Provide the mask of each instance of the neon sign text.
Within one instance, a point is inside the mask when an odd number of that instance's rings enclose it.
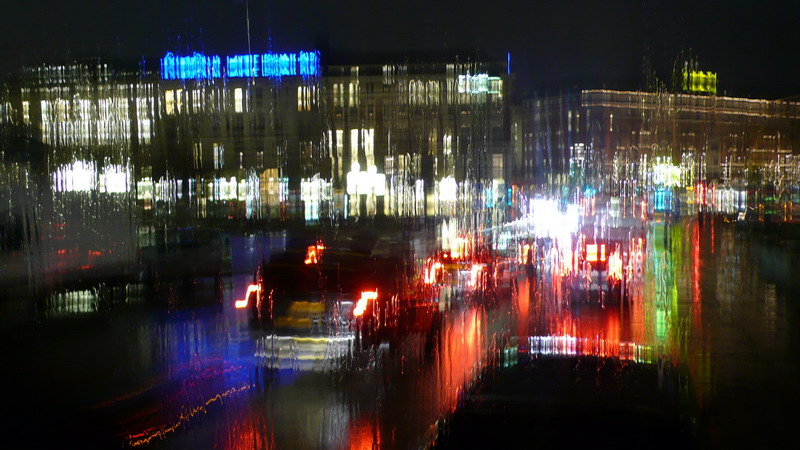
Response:
[[[161,67],[162,79],[211,79],[220,77],[220,56],[207,56],[196,52],[192,55],[188,56],[176,56],[169,51],[161,60]]]
[[[177,56],[169,51],[161,60],[161,69],[162,79],[168,80],[205,79],[214,79],[223,77],[222,69],[225,70],[224,76],[230,78],[251,78],[262,77],[279,78],[283,76],[315,76],[320,74],[319,63],[319,52],[315,51],[311,52],[247,54],[226,56],[224,67],[221,56],[216,55],[208,56],[197,52],[188,56]]]

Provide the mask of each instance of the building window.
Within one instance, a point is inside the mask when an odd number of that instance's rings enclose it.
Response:
[[[242,113],[244,109],[243,104],[244,101],[243,96],[243,92],[242,88],[236,88],[234,91],[234,104],[235,112],[238,113]]]
[[[175,111],[174,98],[174,91],[170,90],[166,90],[164,95],[165,107],[165,113],[168,115],[174,115]]]
[[[28,101],[23,101],[22,105],[23,107],[23,121],[26,125],[30,123],[30,102]]]
[[[492,154],[492,175],[493,179],[503,179],[503,154]]]
[[[316,90],[314,86],[298,86],[297,92],[298,96],[298,111],[310,111],[312,106],[315,102],[315,98]]]
[[[359,129],[350,129],[350,143],[351,161],[351,165],[354,163],[358,163],[359,133]]]
[[[213,145],[214,167],[217,171],[224,167],[224,147],[218,143],[214,143]]]
[[[343,106],[344,102],[344,83],[333,83],[333,103],[334,107],[339,107]]]
[[[359,96],[358,94],[359,86],[358,82],[348,83],[349,89],[349,107],[356,107],[359,101]]]
[[[368,129],[362,129],[362,137],[364,141],[364,146],[366,159],[367,163],[367,167],[375,165],[374,150],[374,128]]]

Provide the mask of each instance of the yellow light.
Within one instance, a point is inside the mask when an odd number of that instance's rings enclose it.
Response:
[[[598,249],[596,244],[587,244],[586,247],[586,261],[591,262],[597,262],[598,258]]]
[[[613,251],[608,259],[608,278],[618,281],[622,279],[622,261],[620,255],[618,251]]]

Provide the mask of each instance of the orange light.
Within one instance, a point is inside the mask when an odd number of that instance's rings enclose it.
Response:
[[[423,267],[424,281],[425,284],[437,284],[438,273],[442,268],[443,266],[441,262],[437,261],[437,262],[431,264],[428,270]]]
[[[318,263],[317,252],[317,247],[314,245],[310,245],[312,246],[308,246],[306,257],[304,263],[307,265],[312,264],[316,264]]]
[[[128,443],[131,447],[136,447],[147,444],[156,439],[163,439],[169,433],[176,431],[183,424],[187,423],[200,413],[204,414],[208,412],[208,407],[218,401],[223,404],[226,397],[243,392],[252,388],[253,386],[248,384],[241,387],[234,387],[214,396],[195,407],[184,411],[180,415],[176,423],[169,425],[165,424],[158,427],[153,427],[143,432],[135,434],[127,435]]]
[[[523,247],[523,256],[522,261],[523,259],[523,264],[527,264],[530,263],[529,259],[529,255],[530,245],[526,243]]]
[[[307,251],[306,257],[304,263],[307,265],[314,264],[318,264],[326,247],[324,245],[320,240],[316,245],[312,245],[308,246]]]
[[[600,247],[600,261],[602,262],[606,261],[606,246],[605,244],[601,244]]]
[[[608,258],[608,278],[618,281],[622,280],[622,262],[621,257],[618,250],[613,251]]]
[[[257,295],[257,299],[259,295],[260,297],[261,286],[257,284],[252,284],[248,286],[244,299],[236,300],[235,303],[235,307],[238,309],[246,308],[248,305],[249,297],[254,291]]]
[[[586,261],[591,262],[597,262],[598,258],[598,249],[596,244],[587,244],[586,247]]]
[[[353,311],[354,316],[359,317],[365,312],[368,301],[377,299],[378,293],[377,289],[374,291],[362,291],[361,296],[358,301]]]

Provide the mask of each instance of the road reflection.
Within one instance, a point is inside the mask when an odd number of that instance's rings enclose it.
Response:
[[[165,310],[139,307],[154,289],[147,283],[56,291],[41,300],[42,335],[19,338],[19,356],[11,365],[31,375],[20,385],[39,396],[28,400],[31,411],[18,411],[19,420],[35,417],[35,409],[54,398],[61,398],[61,409],[82,411],[78,417],[53,419],[61,436],[73,436],[80,422],[104,445],[245,448],[383,448],[466,445],[470,430],[530,423],[546,438],[564,429],[574,407],[605,414],[611,420],[634,420],[637,428],[682,437],[675,442],[720,445],[754,441],[759,429],[773,430],[775,437],[791,417],[767,409],[758,418],[746,410],[772,404],[789,406],[797,364],[786,358],[790,353],[792,312],[779,270],[753,270],[750,263],[779,250],[754,240],[730,226],[686,220],[674,223],[652,223],[627,249],[618,280],[599,284],[597,274],[569,273],[544,244],[533,264],[519,264],[516,249],[483,264],[480,290],[471,275],[473,263],[444,262],[431,285],[420,275],[421,288],[411,291],[419,300],[399,309],[400,296],[386,303],[371,299],[364,315],[376,314],[379,320],[315,324],[313,301],[305,306],[303,319],[284,312],[275,317],[294,317],[291,326],[272,327],[253,319],[249,311],[234,306],[254,280],[247,271],[215,279],[200,277],[188,284],[182,279],[162,279],[158,288],[179,305]],[[182,306],[185,296],[218,297],[210,306]],[[59,324],[83,319],[84,333],[60,334]],[[48,364],[66,368],[57,383],[45,382]],[[126,307],[124,317],[95,306],[111,300]],[[327,299],[346,317],[357,302]],[[597,424],[577,416],[577,425],[592,430]],[[754,365],[756,360],[767,362],[770,372]],[[420,258],[429,278],[433,265]],[[490,423],[469,422],[475,418],[491,418]]]

